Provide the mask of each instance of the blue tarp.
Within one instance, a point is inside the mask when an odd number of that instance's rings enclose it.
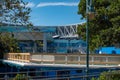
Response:
[[[99,50],[99,52],[107,54],[120,54],[120,48],[112,47],[101,47]]]

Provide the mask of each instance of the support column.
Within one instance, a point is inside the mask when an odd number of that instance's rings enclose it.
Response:
[[[35,41],[33,43],[33,53],[37,52],[37,45]]]
[[[43,51],[46,52],[47,52],[47,33],[43,33]]]

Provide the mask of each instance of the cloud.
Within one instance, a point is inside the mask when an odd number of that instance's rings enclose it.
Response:
[[[51,6],[77,6],[79,4],[76,2],[68,2],[70,3],[64,2],[48,2],[44,3],[40,3],[36,6],[38,7],[42,7]]]
[[[31,8],[35,6],[36,5],[32,2],[29,2],[26,6],[26,7],[30,7]]]

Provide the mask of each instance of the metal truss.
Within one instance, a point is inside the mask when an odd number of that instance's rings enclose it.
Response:
[[[53,37],[66,38],[78,38],[77,29],[78,25],[81,25],[79,24],[75,24],[71,25],[63,26],[58,26],[56,27],[56,31],[57,32],[53,33]]]

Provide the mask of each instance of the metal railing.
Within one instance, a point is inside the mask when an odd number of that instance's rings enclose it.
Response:
[[[23,62],[30,62],[30,53],[9,53],[4,55],[4,59],[16,61]]]
[[[53,53],[49,54],[38,54],[22,53],[10,53],[6,55],[5,58],[5,59],[10,60],[24,62],[31,62],[35,63],[33,62],[37,63],[35,62],[43,63],[58,64],[80,64],[85,65],[86,63],[86,54],[76,54],[78,53],[74,54],[76,53],[72,54],[51,54]],[[116,55],[110,54],[112,55],[106,54],[90,54],[89,59],[89,60],[90,65],[119,65],[120,63],[120,55]]]
[[[100,74],[101,73],[91,73],[88,75],[87,75],[83,72],[76,74],[78,73],[74,74],[69,73],[71,72],[67,73],[68,71],[74,71],[72,70],[50,70],[48,71],[33,71],[19,72],[12,72],[0,73],[0,80],[14,80],[17,75],[17,79],[22,80],[86,80],[87,77],[90,79],[98,77]],[[62,71],[67,72],[65,73],[64,74]],[[62,72],[62,73],[60,73],[58,72]],[[18,75],[19,73],[19,77]]]

